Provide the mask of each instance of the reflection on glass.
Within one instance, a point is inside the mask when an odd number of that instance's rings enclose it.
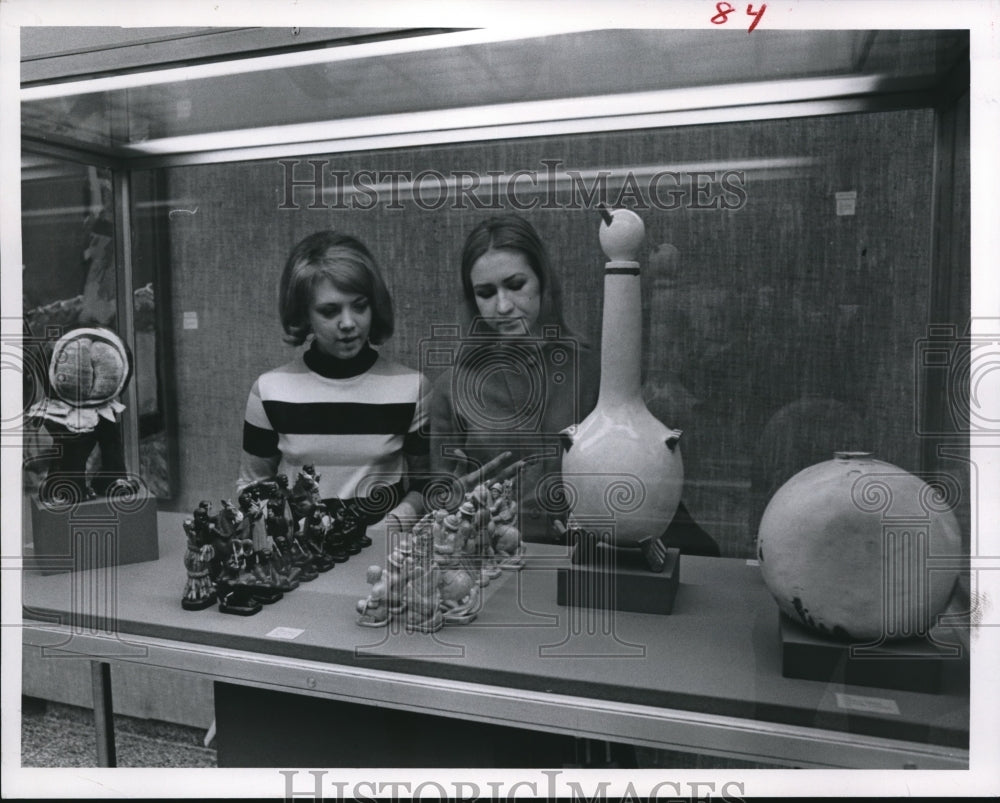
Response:
[[[77,328],[99,328],[117,332],[118,325],[113,186],[111,172],[107,169],[44,158],[26,156],[22,174],[23,315],[26,340],[25,353],[34,355],[24,374],[25,409],[52,396],[48,384],[48,367],[54,344],[66,333]],[[66,444],[56,443],[53,433],[63,433],[63,427],[53,422],[43,425],[43,418],[32,418],[25,423],[25,490],[34,497],[57,460],[65,460]],[[87,475],[95,473],[101,464],[101,450],[97,447],[85,457]]]
[[[121,330],[118,307],[119,265],[115,249],[114,187],[110,169],[25,154],[22,166],[23,319],[24,323],[24,410],[38,404],[56,399],[49,382],[49,365],[55,344],[67,333],[79,329],[109,330],[132,349],[131,378],[136,386],[140,432],[140,475],[152,493],[159,496],[169,493],[162,449],[158,444],[161,397],[157,386],[155,308],[152,278],[147,276],[134,292],[134,335]],[[27,495],[37,497],[47,477],[65,462],[70,439],[56,417],[30,417],[25,426],[24,481]],[[84,455],[86,478],[76,483],[78,492],[85,496],[95,492],[101,470],[122,463],[117,473],[124,472],[123,458],[102,455],[100,444]],[[115,438],[116,450],[121,446],[119,432]],[[71,350],[75,356],[83,352],[75,346]],[[95,351],[93,366],[100,364]]]

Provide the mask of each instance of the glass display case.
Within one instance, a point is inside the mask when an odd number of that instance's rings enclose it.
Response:
[[[756,33],[614,30],[515,38],[488,31],[358,33],[339,31],[311,31],[308,49],[104,77],[94,64],[86,80],[32,80],[32,59],[25,62],[23,129],[26,164],[25,299],[29,327],[41,326],[40,309],[57,301],[51,290],[32,298],[45,281],[32,234],[44,206],[38,154],[71,153],[84,173],[103,165],[107,194],[116,170],[129,201],[121,205],[132,235],[119,261],[136,300],[127,335],[136,354],[137,419],[128,429],[139,446],[142,477],[172,509],[189,510],[203,497],[229,496],[239,454],[241,409],[247,389],[260,371],[285,359],[274,299],[278,271],[289,245],[320,227],[344,228],[374,245],[400,310],[392,356],[415,367],[433,327],[453,323],[461,301],[454,274],[464,233],[482,217],[502,210],[520,212],[542,232],[562,275],[568,319],[584,342],[600,349],[600,253],[592,232],[599,204],[639,210],[647,226],[644,383],[653,414],[685,431],[686,500],[692,515],[729,556],[752,556],[758,518],[771,494],[795,472],[841,449],[865,450],[912,471],[949,473],[962,487],[961,517],[968,524],[966,457],[935,448],[955,423],[940,391],[942,372],[915,359],[922,342],[949,329],[960,337],[969,318],[967,33],[959,31],[761,31]],[[725,63],[696,67],[706,37],[729,54]],[[605,68],[625,51],[633,54],[628,71]]]
[[[314,670],[295,661],[325,665],[311,691],[345,702],[355,695],[421,714],[389,689],[392,672],[408,676],[399,689],[431,695],[430,713],[463,717],[443,687],[450,678],[466,690],[477,719],[517,724],[487,700],[499,688],[536,729],[595,737],[605,721],[609,739],[652,747],[684,745],[734,759],[754,755],[799,766],[825,766],[814,730],[836,732],[830,765],[967,767],[968,663],[954,662],[939,694],[871,691],[901,701],[904,724],[844,701],[862,688],[780,678],[776,610],[757,577],[757,532],[765,506],[787,479],[839,451],[863,451],[936,483],[961,526],[963,555],[970,555],[976,477],[969,469],[968,415],[954,389],[969,372],[970,276],[969,32],[965,30],[569,30],[541,35],[486,29],[73,29],[74,48],[59,30],[23,28],[21,79],[24,334],[42,342],[84,323],[114,329],[135,357],[123,421],[127,467],[159,501],[161,558],[183,586],[181,520],[203,500],[234,497],[246,396],[257,375],[290,359],[277,312],[278,276],[292,244],[327,227],[354,233],[374,251],[396,304],[396,332],[382,351],[434,379],[441,369],[426,357],[434,333],[460,325],[462,242],[487,215],[515,211],[539,230],[561,280],[569,337],[600,354],[604,257],[596,236],[602,207],[632,209],[642,217],[642,390],[650,412],[683,433],[683,504],[691,525],[717,546],[716,558],[690,556],[690,600],[715,588],[716,599],[682,605],[669,619],[697,662],[722,649],[759,667],[755,676],[685,664],[674,669],[703,677],[671,686],[648,662],[678,660],[656,645],[662,624],[626,614],[612,640],[619,659],[645,643],[647,660],[628,680],[571,658],[558,635],[531,629],[555,622],[542,573],[523,572],[518,591],[495,591],[498,633],[531,632],[523,665],[503,671],[497,650],[517,649],[517,640],[464,644],[468,660],[454,663],[439,644],[426,655],[386,646],[380,665],[335,624],[324,630],[304,607],[287,620],[308,634],[298,643],[270,637],[277,620],[236,626],[181,612],[154,614],[166,582],[145,563],[118,569],[118,588],[145,589],[130,610],[115,612],[126,631],[194,671],[206,671],[207,648],[218,647],[235,676],[252,685],[252,652],[263,654],[286,691]],[[29,497],[45,479],[45,443],[28,438],[23,485]],[[41,610],[56,609],[63,591],[49,578],[27,596]],[[589,701],[578,731],[550,693]],[[969,613],[967,573],[952,603],[953,626]],[[347,597],[367,589],[356,571],[352,586],[322,603],[352,609]],[[685,742],[679,711],[694,711],[696,736]],[[747,738],[729,739],[740,717],[754,723]],[[549,718],[525,712],[534,703],[561,712]],[[188,658],[161,638],[196,644]],[[26,371],[25,404],[38,393]],[[726,53],[726,59],[703,59],[706,48]],[[604,694],[617,714],[594,702]]]

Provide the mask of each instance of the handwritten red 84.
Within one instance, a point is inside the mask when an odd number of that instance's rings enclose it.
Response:
[[[729,15],[737,10],[729,2],[718,2],[715,6],[717,12],[710,20],[713,24],[720,25],[727,23]],[[757,27],[763,15],[766,8],[766,4],[761,4],[760,9],[755,11],[752,4],[747,4],[746,15],[754,17],[748,28],[748,33],[753,31]]]

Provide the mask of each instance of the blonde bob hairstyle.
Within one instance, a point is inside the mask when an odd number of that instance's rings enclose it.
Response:
[[[380,345],[390,338],[394,330],[394,315],[392,301],[374,258],[365,245],[352,236],[327,229],[310,235],[294,246],[281,275],[279,294],[279,312],[286,342],[295,346],[303,344],[310,334],[309,313],[316,286],[325,278],[342,292],[363,295],[369,300],[372,310],[372,323],[369,338],[370,344]]]

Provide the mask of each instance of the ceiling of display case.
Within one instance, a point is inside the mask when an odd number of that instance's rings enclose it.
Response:
[[[760,31],[608,30],[587,30],[528,37],[488,31],[442,31],[250,29],[226,30],[173,29],[157,38],[139,35],[106,43],[99,35],[68,50],[64,39],[24,30],[22,105],[22,132],[31,140],[73,145],[109,155],[139,157],[342,140],[362,146],[389,135],[458,132],[451,140],[530,135],[529,123],[557,126],[562,122],[670,112],[931,90],[949,70],[967,56],[968,37],[965,31]],[[63,75],[54,75],[56,62],[63,65]],[[301,44],[292,48],[292,30]]]

